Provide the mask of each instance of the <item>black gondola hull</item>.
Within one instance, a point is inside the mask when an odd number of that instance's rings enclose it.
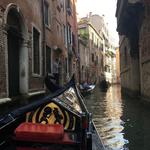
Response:
[[[55,150],[60,149],[64,150],[63,146],[67,150],[67,149],[78,150],[92,150],[93,140],[92,142],[92,137],[88,136],[93,133],[91,132],[95,133],[90,129],[92,128],[94,129],[93,123],[91,124],[91,120],[89,116],[88,110],[87,110],[81,95],[80,95],[78,90],[73,79],[62,88],[55,89],[55,92],[51,95],[46,96],[40,99],[35,102],[20,108],[16,109],[0,119],[0,149],[8,149],[11,147],[12,150],[14,150],[18,147],[20,147],[16,150],[21,150],[25,149],[27,150],[31,148],[34,149],[35,145],[40,149],[41,148],[53,149],[55,146]],[[57,140],[48,140],[49,142],[32,141],[32,139],[25,141],[22,139],[17,139],[16,131],[19,127],[19,133],[20,131],[20,124],[24,123],[26,126],[25,122],[30,123],[34,126],[34,125],[44,124],[45,127],[57,124],[63,125],[64,133],[62,138]],[[32,130],[29,130],[30,135]],[[99,135],[96,133],[97,137]],[[87,144],[92,143],[89,145]],[[23,131],[20,132],[23,133]],[[38,137],[41,138],[43,137]]]

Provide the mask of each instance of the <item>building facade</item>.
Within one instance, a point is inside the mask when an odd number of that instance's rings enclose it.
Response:
[[[1,0],[0,3],[0,65],[1,70],[0,73],[0,102],[11,99],[13,97],[20,95],[33,95],[43,93],[45,92],[44,78],[46,74],[46,72],[50,73],[54,73],[53,64],[56,58],[59,60],[59,64],[60,84],[65,83],[71,76],[74,70],[76,63],[77,37],[76,4],[76,0],[55,0],[57,1],[49,0],[42,0],[38,1],[28,0],[24,1],[16,0]]]
[[[121,81],[122,91],[129,94],[133,96],[140,96],[145,99],[148,100],[150,96],[149,91],[150,87],[150,83],[149,79],[150,79],[149,73],[150,63],[149,59],[150,54],[149,47],[150,49],[149,40],[150,40],[149,36],[150,32],[149,33],[150,23],[149,19],[150,15],[150,2],[147,0],[128,0],[124,1],[118,0],[117,7],[116,15],[118,24],[117,30],[118,30],[120,37],[120,48],[121,70]]]
[[[102,45],[101,43],[102,47],[103,53],[102,52],[104,69],[103,73],[105,73],[102,75],[100,80],[103,80],[104,77],[109,83],[116,83],[116,62],[115,64],[116,60],[116,48],[110,33],[108,29],[107,24],[105,21],[105,19],[104,15],[102,16],[96,15],[92,15],[90,12],[89,17],[91,22],[96,30],[98,31],[102,38]]]
[[[117,75],[116,73],[117,71],[116,68],[117,70],[116,66],[117,68],[116,63],[116,48],[111,40],[108,41],[110,41],[109,44],[109,48],[106,52],[105,50],[105,71],[106,81],[107,81],[112,84],[116,84],[117,82]]]
[[[92,13],[88,13],[90,14],[86,17],[82,18],[81,19],[78,24],[78,28],[79,32],[78,31],[79,39],[79,53],[81,58],[85,58],[85,59],[80,61],[80,67],[81,73],[84,77],[85,78],[89,78],[93,81],[96,80],[100,82],[105,79],[107,81],[111,83],[116,83],[116,56],[115,52],[116,48],[110,38],[109,32],[103,16],[96,15],[92,15]],[[83,75],[82,73],[86,74],[89,76]],[[86,58],[88,58],[88,63],[87,63]],[[86,67],[85,64],[87,64],[88,65]],[[86,53],[85,51],[86,48]],[[86,79],[81,79],[84,80]]]
[[[78,24],[79,45],[80,64],[80,70],[81,78],[81,82],[85,81],[92,82],[99,81],[100,77],[101,79],[101,74],[103,74],[103,55],[102,38],[98,31],[95,29],[93,25],[90,21],[90,17],[85,17],[80,20]]]

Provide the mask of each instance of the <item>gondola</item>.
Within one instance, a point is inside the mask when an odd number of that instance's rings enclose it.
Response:
[[[102,92],[107,92],[108,88],[109,88],[110,84],[108,84],[108,82],[106,80],[102,80],[99,85],[100,88]]]
[[[92,120],[91,116],[86,107],[77,87],[76,86],[74,78],[72,78],[68,84],[61,88],[56,88],[53,94],[48,95],[43,97],[36,101],[23,107],[17,109],[4,116],[0,117],[0,150],[103,150],[104,147],[99,136]]]
[[[84,95],[91,94],[95,88],[96,85],[94,84],[90,84],[85,87],[84,87],[81,83],[79,88],[80,90],[82,95]]]

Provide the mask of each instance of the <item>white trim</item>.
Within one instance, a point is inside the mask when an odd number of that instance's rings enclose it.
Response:
[[[6,103],[11,101],[11,98],[1,98],[0,100],[0,104]]]
[[[12,3],[8,4],[4,13],[4,24],[7,24],[7,17],[10,9],[14,8],[19,12],[20,9],[19,8],[15,3]]]
[[[44,90],[41,91],[33,92],[28,93],[28,96],[32,96],[42,94],[46,93],[46,91]]]
[[[12,8],[16,9],[16,10],[20,16],[22,20],[23,25],[22,23],[23,26],[21,27],[22,29],[22,37],[23,39],[27,39],[28,37],[26,34],[28,30],[26,23],[26,19],[24,17],[20,7],[16,4],[14,3],[9,3],[6,8],[4,14],[4,24],[7,25],[7,17],[9,12]]]
[[[42,69],[43,71],[42,64],[42,44],[41,40],[42,42],[41,36],[41,32],[39,28],[33,23],[32,24],[32,76],[37,77],[41,77],[42,75]],[[39,33],[39,61],[40,65],[39,68],[40,66],[39,70],[40,68],[40,73],[38,74],[34,73],[34,62],[33,55],[34,51],[33,46],[33,31],[34,27]]]

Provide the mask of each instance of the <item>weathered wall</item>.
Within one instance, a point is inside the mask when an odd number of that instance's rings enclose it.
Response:
[[[122,87],[126,89],[129,88],[129,83],[131,82],[130,79],[130,68],[129,64],[130,62],[129,57],[130,59],[129,54],[129,46],[128,39],[126,37],[122,36],[121,38],[120,36],[120,49],[119,47],[120,51],[120,66],[121,64],[120,68],[121,66],[120,70],[121,84]],[[125,51],[126,48],[126,53]]]
[[[123,93],[127,93],[131,95],[132,96],[138,96],[140,93],[140,76],[139,63],[139,59],[137,58],[132,58],[130,55],[130,46],[128,38],[124,36],[120,37],[120,55],[121,73],[120,71],[121,77],[121,85]]]
[[[5,32],[3,28],[4,28],[3,23],[3,17],[2,19],[3,15],[3,10],[4,12],[3,8],[0,8],[0,94],[1,92],[0,97],[5,97],[8,95],[6,94],[7,92],[6,76],[6,62],[5,58],[6,52],[4,51],[5,45]]]
[[[65,70],[66,68],[66,60],[68,56],[67,48],[65,44],[64,34],[64,25],[68,22],[71,26],[72,32],[74,35],[74,42],[72,46],[74,47],[75,51],[77,51],[77,30],[76,11],[75,0],[71,0],[72,14],[68,15],[66,12],[65,2],[62,8],[61,4],[63,1],[56,0],[58,1],[47,0],[48,5],[50,10],[49,14],[51,18],[51,22],[50,26],[46,26],[43,22],[43,17],[42,0],[37,1],[33,0],[0,0],[0,98],[5,98],[9,96],[8,85],[9,87],[8,78],[8,59],[7,36],[7,32],[8,28],[7,23],[7,14],[10,6],[13,4],[16,6],[16,11],[21,19],[23,25],[26,31],[23,32],[23,44],[22,48],[25,49],[20,53],[25,53],[26,58],[26,63],[20,62],[25,66],[26,70],[22,67],[24,76],[24,70],[27,77],[27,85],[26,85],[28,89],[27,93],[37,92],[41,92],[45,90],[44,81],[45,72],[46,68],[46,63],[45,56],[46,56],[45,49],[47,45],[52,51],[52,58],[60,55],[62,66],[63,73],[61,75],[62,78],[66,78]],[[33,42],[32,38],[33,34],[33,26],[39,31],[40,35],[40,40],[41,60],[40,58],[41,71],[40,75],[35,75],[33,72]],[[61,51],[55,51],[55,46],[61,49]],[[75,57],[77,53],[73,53],[72,61]],[[23,54],[20,58],[24,59]],[[65,81],[62,79],[62,83]],[[59,30],[57,29],[59,25]]]
[[[2,0],[0,1],[0,5],[3,9],[3,14],[1,17],[3,20],[3,26],[6,26],[5,21],[7,18],[6,12],[12,4],[12,3],[16,5],[20,10],[18,12],[22,17],[23,22],[25,27],[27,28],[26,39],[25,38],[26,44],[25,42],[28,52],[28,64],[29,68],[28,73],[29,78],[28,87],[29,92],[36,91],[42,89],[43,89],[44,85],[42,73],[40,77],[36,77],[33,75],[32,66],[32,30],[33,26],[37,28],[41,34],[40,36],[42,41],[42,18],[41,5],[41,1],[34,3],[33,1],[29,0],[24,1],[16,0]],[[5,81],[3,76],[2,85],[4,85],[5,83],[5,88],[1,86],[3,88],[1,89],[6,89],[6,84],[7,82],[8,84],[7,76],[8,78],[7,71],[8,66],[7,63],[8,60],[7,56],[7,29],[4,29],[3,27],[3,32],[6,32],[6,33],[3,38],[5,44],[2,49],[2,53],[1,54],[5,53],[5,56],[0,60],[2,61],[1,66],[4,69],[1,69],[1,72],[5,72]],[[41,41],[40,47],[42,51],[42,42]],[[9,93],[5,94],[8,95],[8,94]],[[43,57],[42,55],[41,57]]]
[[[150,91],[149,93],[150,89],[150,18],[149,20],[150,16],[150,4],[147,3],[145,6],[144,18],[141,29],[140,36],[140,56],[141,60],[140,58],[141,75],[141,92],[142,96],[147,97],[149,97],[150,99]]]

